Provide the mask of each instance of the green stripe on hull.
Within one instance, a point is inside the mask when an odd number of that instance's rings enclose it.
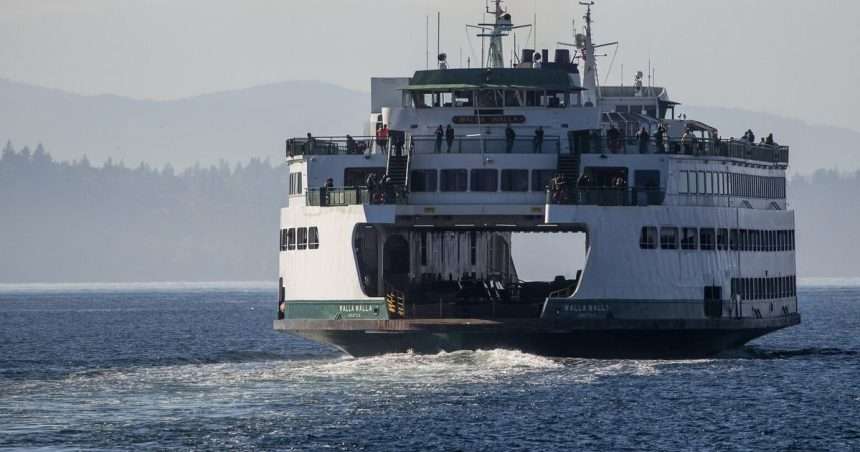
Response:
[[[286,301],[285,318],[289,320],[388,320],[389,318],[386,302],[382,299],[373,299],[369,300],[330,300],[308,301]]]

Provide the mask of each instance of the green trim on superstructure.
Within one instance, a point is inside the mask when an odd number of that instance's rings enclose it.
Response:
[[[389,317],[385,300],[380,298],[367,300],[311,300],[287,301],[285,308],[285,319],[292,320],[388,320]]]

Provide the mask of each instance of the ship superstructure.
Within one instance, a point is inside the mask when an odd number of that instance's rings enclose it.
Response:
[[[449,68],[442,54],[438,69],[417,71],[412,77],[373,79],[367,137],[307,137],[288,139],[289,202],[281,211],[280,275],[277,329],[335,345],[353,355],[413,351],[429,352],[502,347],[555,356],[702,356],[737,347],[768,332],[799,323],[796,293],[794,214],[786,202],[787,147],[751,139],[722,139],[711,125],[677,116],[666,89],[645,84],[641,72],[630,87],[598,86],[590,4],[575,46],[549,50],[524,49],[506,68],[501,40],[517,26],[498,0],[490,11],[496,22],[479,26],[491,43],[484,68]],[[586,266],[573,278],[558,277],[550,281],[522,281],[511,254],[513,233],[586,234]],[[582,252],[559,246],[557,259]]]

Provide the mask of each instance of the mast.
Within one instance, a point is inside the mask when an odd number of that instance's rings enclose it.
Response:
[[[592,28],[591,6],[595,4],[592,0],[587,2],[580,2],[579,4],[587,7],[587,11],[585,17],[586,26],[585,27],[585,38],[584,47],[582,50],[582,56],[584,63],[583,84],[583,88],[586,89],[585,97],[591,100],[593,104],[597,104],[599,96],[595,48],[593,43]]]
[[[495,0],[495,6],[494,11],[489,11],[495,18],[495,22],[493,25],[493,30],[490,34],[490,40],[488,54],[488,67],[493,68],[500,68],[504,67],[504,59],[503,42],[502,38],[511,30],[511,16],[503,11],[501,5],[501,0]]]
[[[483,38],[489,38],[489,48],[487,54],[486,67],[491,68],[504,68],[504,59],[503,38],[508,36],[511,31],[520,28],[529,27],[532,25],[513,26],[510,14],[502,8],[502,0],[493,0],[494,5],[494,9],[487,7],[487,14],[492,14],[494,18],[494,23],[484,23],[476,25],[467,25],[467,27],[482,30],[477,36],[482,38],[483,45]],[[484,54],[482,44],[482,60]]]

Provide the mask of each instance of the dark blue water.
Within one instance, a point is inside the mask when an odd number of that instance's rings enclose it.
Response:
[[[860,288],[806,288],[800,293],[804,324],[759,340],[741,352],[720,359],[683,361],[552,360],[504,350],[453,353],[433,356],[391,355],[368,359],[348,359],[326,348],[270,330],[275,291],[248,288],[156,290],[145,288],[87,290],[69,289],[0,293],[0,448],[92,450],[162,449],[251,450],[610,450],[735,450],[860,451]]]

